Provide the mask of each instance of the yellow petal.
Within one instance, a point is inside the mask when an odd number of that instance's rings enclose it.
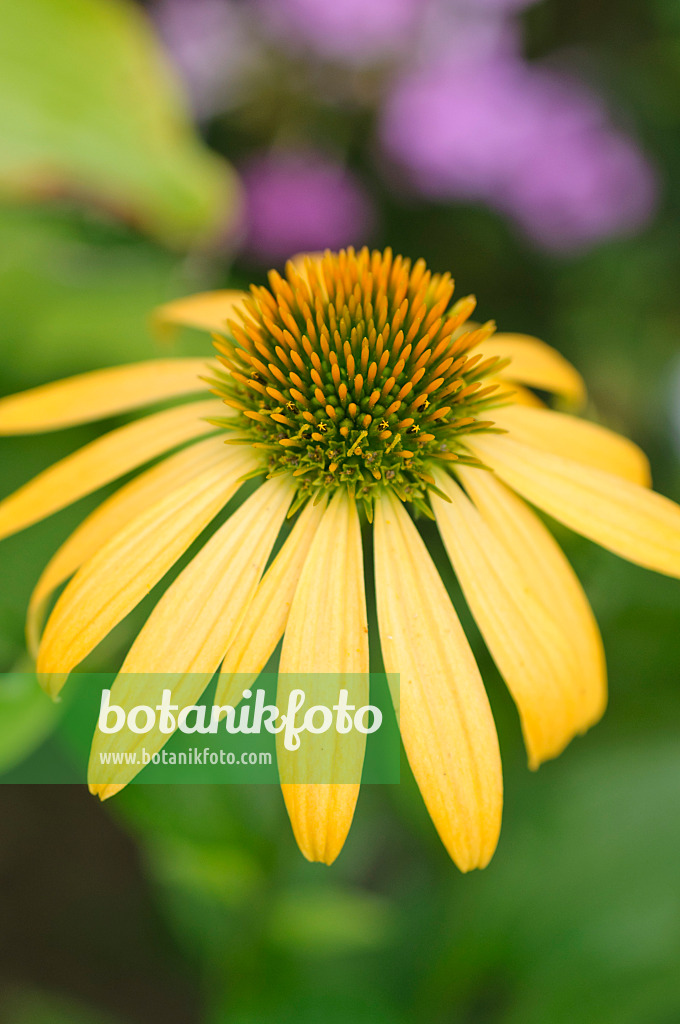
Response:
[[[511,401],[516,404],[542,409],[546,408],[545,404],[535,393],[521,385],[503,379],[499,377],[489,377],[488,384],[497,386],[497,391],[494,396],[494,400]],[[494,409],[494,415],[498,412]]]
[[[172,734],[161,733],[156,724],[148,733],[134,734],[124,726],[120,732],[109,734],[103,733],[97,728],[94,735],[88,766],[88,783],[90,792],[103,801],[118,793],[137,776],[144,766],[142,751],[151,756],[161,750]],[[161,702],[164,689],[170,689],[172,695],[171,704],[179,708],[197,704],[210,681],[210,673],[195,672],[187,674],[132,673],[120,672],[110,689],[109,704],[124,708],[126,718],[131,709],[141,704],[155,709]],[[136,757],[135,763],[116,764],[110,762],[110,755],[122,755],[132,759]]]
[[[517,705],[531,768],[557,755],[583,726],[583,683],[569,636],[559,627],[514,560],[458,485],[442,471],[434,475],[438,487],[449,498],[448,502],[434,494],[430,498],[438,527],[466,599],[489,649]]]
[[[224,415],[224,405],[216,399],[183,405],[157,413],[109,432],[53,465],[0,502],[0,539],[20,530],[50,515],[130,471],[179,445],[215,431],[215,427],[205,421],[205,417]]]
[[[126,672],[215,672],[244,617],[294,494],[294,486],[288,477],[277,477],[263,483],[209,540],[163,596],[131,648],[122,670]]]
[[[279,706],[287,706],[287,691],[292,685],[286,674],[321,673],[325,678],[325,691],[320,702],[332,707],[342,687],[349,691],[348,703],[359,707],[367,704],[369,697],[369,664],[368,635],[360,523],[354,501],[343,488],[332,499],[318,527],[296,589],[286,628],[280,664],[281,675],[277,700]],[[331,864],[342,848],[351,824],[359,791],[359,783],[315,783],[293,782],[281,786],[297,843],[307,859]],[[344,738],[350,742],[329,748],[322,765],[317,760],[311,768],[301,748],[292,770],[295,779],[308,777],[311,770],[321,771],[323,777],[360,777],[366,738],[354,730]],[[282,777],[288,777],[288,759],[281,743],[276,743]],[[337,674],[337,689],[329,694],[329,674]],[[310,695],[307,704],[316,703]]]
[[[90,372],[41,386],[0,399],[0,434],[24,434],[55,430],[101,419],[178,396],[206,390],[206,383],[199,378],[208,372],[210,364],[204,359],[168,359],[149,361]]]
[[[484,341],[480,349],[485,359],[489,357],[511,358],[511,363],[497,375],[502,378],[561,395],[570,402],[578,406],[582,404],[585,398],[585,386],[582,378],[576,369],[557,351],[538,339],[522,334],[499,333]]]
[[[159,702],[171,674],[173,703],[185,706],[198,700],[222,660],[246,613],[296,488],[287,477],[276,477],[262,484],[204,546],[161,598],[131,648],[111,691],[111,701],[128,711],[140,701],[140,676],[144,676],[143,703],[153,706]],[[131,753],[144,747],[149,754],[160,750],[169,737],[156,730],[134,737],[125,732],[105,734],[96,731],[91,751],[89,777],[92,791],[106,798],[110,784],[125,786],[141,769],[142,765],[101,766],[99,753],[127,751]]]
[[[36,656],[45,609],[54,591],[125,526],[145,510],[196,477],[207,468],[224,458],[225,448],[223,436],[219,435],[193,444],[169,457],[133,479],[95,509],[69,537],[47,564],[30,598],[26,627],[28,645],[32,655]]]
[[[680,577],[680,507],[665,497],[598,469],[528,447],[505,436],[482,435],[468,441],[470,449],[516,491],[549,514],[571,528],[628,560],[670,576]]]
[[[607,688],[605,657],[599,629],[586,595],[570,564],[552,535],[536,514],[492,473],[463,466],[455,469],[484,520],[513,559],[531,587],[570,640],[579,665],[578,677],[581,732],[598,720],[606,708]]]
[[[110,785],[98,785],[90,783],[89,789],[92,796],[98,796],[101,801],[107,800],[111,797],[115,797],[117,793],[120,793],[125,787],[124,783],[117,785],[113,783]]]
[[[239,488],[243,475],[257,468],[258,462],[249,446],[223,447],[222,459],[147,509],[116,534],[87,562],[80,568],[60,597],[48,621],[38,654],[37,671],[41,677],[52,676],[52,682],[47,688],[53,697],[58,693],[66,677],[152,589]]]
[[[227,318],[233,317],[235,307],[247,297],[247,293],[236,290],[217,290],[196,294],[171,301],[159,307],[154,311],[153,320],[156,326],[162,329],[171,326],[186,326],[213,332],[225,332]]]
[[[604,427],[577,417],[545,409],[526,408],[520,405],[494,410],[493,415],[494,421],[508,432],[510,438],[555,454],[601,469],[645,487],[651,485],[651,475],[648,459],[639,447],[624,437]]]
[[[110,784],[98,786],[91,783],[89,787],[91,793],[94,795],[99,795],[100,799],[103,801],[115,795],[123,789],[125,788],[124,784]]]
[[[255,679],[262,671],[284,633],[288,616],[300,575],[326,505],[325,498],[317,504],[309,501],[301,513],[291,533],[259,584],[247,615],[225,657],[217,686],[216,705],[235,705],[240,701],[243,688],[243,674],[251,675]]]
[[[398,702],[401,734],[409,762],[437,831],[455,863],[464,871],[487,865],[495,849],[500,829],[502,802],[502,781],[497,736],[486,694],[472,652],[448,595],[418,531],[400,502],[387,491],[376,502],[374,531],[376,591],[381,643],[386,672],[400,674]]]

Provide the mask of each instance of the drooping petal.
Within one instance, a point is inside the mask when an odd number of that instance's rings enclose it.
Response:
[[[354,501],[342,488],[333,497],[318,527],[303,568],[288,617],[281,658],[278,707],[286,706],[288,692],[296,673],[321,673],[321,701],[329,707],[336,703],[340,688],[349,690],[348,704],[358,707],[368,704],[369,694],[368,634],[360,522]],[[351,824],[358,795],[366,738],[354,729],[340,744],[327,746],[327,756],[310,766],[302,750],[295,756],[293,773],[296,781],[281,786],[297,842],[307,859],[332,864],[342,848]],[[320,772],[323,778],[357,778],[357,782],[303,782],[313,771]],[[282,777],[287,777],[288,760],[281,743],[276,743]],[[309,696],[308,704],[317,703]]]
[[[582,405],[585,397],[585,385],[579,373],[559,352],[538,339],[523,334],[499,333],[484,341],[481,350],[485,359],[490,357],[511,358],[510,364],[498,374],[501,378],[513,381],[563,396],[567,400],[577,406]]]
[[[504,436],[489,435],[468,440],[470,449],[511,487],[534,504],[566,525],[613,552],[637,564],[674,577],[680,577],[680,507],[663,496],[610,474],[563,457],[534,449]]]
[[[143,698],[143,703],[153,706],[159,702],[171,676],[173,702],[181,707],[194,703],[201,695],[220,663],[247,612],[259,580],[296,489],[287,477],[277,477],[263,483],[209,540],[162,597],[132,646],[111,691],[111,702],[123,707],[126,713]],[[130,781],[141,769],[141,764],[102,767],[100,754],[110,752],[133,752],[142,746],[151,754],[161,749],[169,737],[156,729],[134,738],[123,732],[105,735],[97,729],[91,750],[89,776],[91,790],[105,799]],[[140,677],[144,677],[144,691],[140,693]]]
[[[93,441],[47,469],[0,502],[0,540],[52,514],[156,457],[184,443],[215,431],[215,427],[206,421],[206,417],[224,415],[224,405],[216,400],[207,400],[162,411],[114,430]]]
[[[164,400],[206,390],[206,384],[200,378],[206,374],[211,365],[203,358],[153,360],[89,372],[35,388],[0,399],[0,434],[26,434],[55,430],[102,419]]]
[[[154,610],[131,648],[122,670],[127,672],[215,672],[244,617],[293,496],[294,486],[287,477],[276,477],[262,484],[203,547],[168,590]]]
[[[153,322],[161,329],[170,326],[186,326],[213,332],[224,332],[227,319],[233,316],[234,307],[248,297],[246,293],[236,290],[218,290],[196,294],[171,301],[157,308],[153,315]]]
[[[516,405],[528,406],[534,408],[545,409],[546,405],[537,395],[528,388],[514,382],[502,379],[501,377],[490,377],[488,383],[496,386],[497,390],[494,396],[494,401],[499,400],[506,402],[510,402]],[[498,410],[494,408],[494,416]]]
[[[190,481],[212,465],[224,458],[225,450],[224,437],[220,435],[196,443],[170,456],[126,484],[94,510],[69,537],[48,562],[30,598],[27,616],[26,631],[29,650],[36,658],[45,609],[54,591],[109,541],[118,532],[141,513]]]
[[[257,468],[258,462],[250,447],[245,445],[223,450],[223,458],[143,512],[109,540],[93,557],[80,568],[60,597],[47,623],[38,654],[37,671],[41,677],[49,677],[48,690],[53,697],[58,693],[67,676],[150,591],[180,557],[237,490],[243,475]]]
[[[435,474],[436,485],[450,500],[446,501],[434,494],[430,498],[438,527],[466,599],[489,649],[518,707],[530,765],[535,768],[544,760],[558,755],[583,726],[580,666],[574,654],[569,636],[559,627],[514,560],[458,485],[442,471]]]
[[[502,778],[497,736],[489,704],[475,660],[449,597],[417,529],[400,502],[386,491],[376,503],[374,528],[376,591],[381,643],[386,671],[400,675],[398,702],[402,738],[409,762],[437,831],[455,863],[464,871],[487,865],[498,841],[502,806]]]
[[[528,408],[519,405],[494,410],[493,417],[497,424],[507,430],[510,438],[540,449],[570,458],[577,462],[596,467],[645,487],[651,486],[651,477],[649,463],[646,456],[638,446],[624,437],[604,427],[577,417],[545,409]]]
[[[222,706],[239,703],[241,697],[243,674],[252,675],[253,679],[262,671],[283,635],[297,585],[309,550],[326,506],[326,499],[316,504],[310,500],[301,513],[291,533],[259,584],[246,617],[225,656],[216,691],[216,704]]]
[[[579,688],[580,729],[584,730],[599,720],[605,709],[607,698],[606,666],[601,636],[595,617],[581,585],[569,562],[552,535],[536,514],[492,473],[459,465],[455,470],[483,518],[515,562],[530,586],[571,641],[579,666],[580,675],[576,681]]]

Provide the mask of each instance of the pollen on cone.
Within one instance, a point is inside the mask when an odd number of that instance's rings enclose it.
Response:
[[[218,359],[228,372],[214,379],[214,389],[239,415],[250,439],[267,453],[269,472],[292,471],[298,484],[300,504],[313,494],[345,484],[370,512],[377,487],[388,484],[400,498],[427,512],[425,497],[429,479],[425,463],[432,459],[476,461],[460,444],[460,433],[491,429],[493,425],[479,417],[497,386],[481,389],[482,379],[492,374],[500,360],[482,361],[469,353],[494,332],[493,324],[465,329],[465,322],[475,307],[471,296],[450,307],[454,284],[449,275],[432,274],[421,259],[414,264],[386,249],[385,253],[348,250],[289,263],[283,276],[272,270],[268,287],[252,287],[250,297],[235,308],[228,327],[236,343],[217,341]]]

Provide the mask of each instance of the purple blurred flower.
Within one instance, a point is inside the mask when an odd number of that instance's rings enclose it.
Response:
[[[536,0],[425,0],[422,7],[422,28],[415,55],[423,67],[439,64],[449,67],[459,61],[467,62],[493,57],[520,57],[522,45],[521,24],[516,15],[520,10],[531,5]]]
[[[158,0],[151,10],[160,34],[178,70],[183,78],[196,114],[203,119],[230,105],[243,75],[254,59],[255,48],[246,31],[240,8],[230,0]]]
[[[506,173],[508,161],[516,161],[519,147],[527,144],[536,129],[534,111],[528,107],[525,84],[514,63],[461,61],[450,67],[436,66],[404,76],[396,85],[383,111],[381,134],[386,151],[406,169],[419,191],[434,198],[485,198],[497,192]]]
[[[382,115],[381,138],[386,151],[404,168],[417,191],[434,198],[477,200],[493,206],[514,217],[541,246],[557,250],[576,247],[641,226],[652,212],[656,189],[654,172],[633,142],[610,127],[602,101],[580,83],[551,71],[533,67],[507,54],[481,61],[462,59],[409,73],[396,84]]]
[[[242,170],[242,180],[245,191],[246,249],[263,263],[277,263],[301,251],[312,251],[363,243],[370,234],[374,221],[374,213],[370,200],[358,179],[342,166],[313,151],[276,151],[250,161]]]
[[[425,34],[435,45],[441,29],[451,39],[450,27],[456,29],[461,21],[474,23],[476,30],[490,29],[499,18],[515,13],[533,4],[537,0],[256,0],[255,8],[265,29],[288,45],[307,47],[322,57],[358,64],[399,53],[404,56],[418,46]],[[424,48],[430,49],[427,40]]]
[[[421,19],[423,11],[430,0],[256,0],[256,8],[264,27],[274,35],[288,44],[306,46],[324,58],[336,59],[359,64],[394,53],[406,45]]]
[[[536,0],[458,0],[457,6],[473,10],[477,13],[488,13],[495,14],[516,13],[536,3]]]
[[[628,137],[607,128],[577,133],[570,137],[552,139],[533,155],[530,166],[525,166],[508,188],[506,206],[528,235],[544,248],[566,251],[641,228],[650,219],[655,206],[657,190],[656,176],[645,157]]]

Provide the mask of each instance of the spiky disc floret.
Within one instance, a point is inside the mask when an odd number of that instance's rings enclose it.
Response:
[[[495,330],[492,323],[466,331],[463,326],[475,308],[474,297],[467,297],[450,306],[454,285],[449,275],[432,274],[421,259],[414,263],[390,253],[348,250],[287,264],[284,278],[274,271],[269,274],[270,288],[253,286],[239,313],[240,323],[229,321],[225,336],[214,339],[224,371],[212,382],[217,393],[240,414],[224,423],[262,451],[269,473],[292,472],[299,484],[297,507],[309,496],[345,485],[370,508],[376,487],[390,486],[400,498],[429,513],[424,494],[435,485],[427,466],[434,460],[468,460],[460,440],[473,431],[494,429],[492,422],[479,417],[494,401],[496,385],[483,386],[484,379],[499,369],[499,361],[470,353]]]

